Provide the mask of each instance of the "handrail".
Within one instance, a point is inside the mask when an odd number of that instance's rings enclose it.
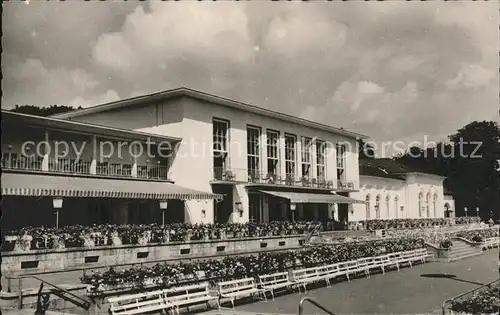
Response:
[[[448,303],[453,301],[459,298],[472,293],[481,289],[486,288],[484,287],[489,287],[493,284],[500,281],[500,279],[498,279],[491,282],[477,287],[473,289],[468,291],[449,299],[445,300],[442,305],[442,314],[445,315],[446,315],[446,306]]]
[[[32,278],[48,285],[73,297],[83,304],[84,305],[77,305],[86,309],[87,311],[90,306],[91,302],[73,293],[68,290],[58,286],[36,276],[30,275],[28,276],[21,276],[7,277],[5,278],[9,280],[14,279],[18,279],[19,281],[18,304],[18,309],[22,309],[23,305],[22,304],[22,300],[23,296],[22,291],[22,279],[31,278]]]
[[[303,303],[307,301],[323,311],[330,315],[336,315],[336,314],[327,309],[323,306],[313,299],[308,297],[306,297],[302,299],[299,304],[299,310],[298,315],[302,315],[303,313]]]

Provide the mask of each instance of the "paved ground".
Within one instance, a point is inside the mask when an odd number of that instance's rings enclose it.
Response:
[[[229,312],[218,312],[222,314],[243,314],[240,312],[297,314],[299,300],[306,296],[314,298],[333,312],[343,314],[404,314],[427,313],[440,313],[443,301],[457,295],[498,278],[498,250],[491,250],[483,255],[452,263],[429,263],[388,273],[375,275],[368,279],[361,278],[347,282],[342,282],[335,284],[330,288],[323,287],[316,289],[308,290],[306,295],[295,293],[279,296],[273,301],[252,303],[236,307],[235,311]],[[312,314],[319,311],[308,304],[304,309],[304,313]],[[450,279],[438,276],[447,273]],[[424,275],[437,275],[438,277],[429,277]]]

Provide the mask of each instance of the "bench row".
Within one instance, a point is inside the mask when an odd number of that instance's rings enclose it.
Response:
[[[267,301],[267,292],[274,298],[275,291],[282,289],[290,290],[297,289],[301,292],[302,287],[306,293],[307,285],[324,281],[329,288],[333,279],[344,275],[349,282],[351,276],[362,273],[369,277],[372,269],[380,269],[384,274],[387,268],[394,267],[399,270],[400,266],[406,264],[412,267],[413,263],[420,262],[425,263],[427,258],[434,258],[424,248],[415,250],[399,252],[338,263],[271,274],[258,276],[257,283],[255,278],[247,278],[221,282],[217,283],[217,290],[211,290],[207,281],[198,284],[154,291],[139,294],[122,296],[108,299],[111,314],[140,314],[162,310],[172,310],[179,314],[179,307],[187,307],[197,304],[206,303],[210,308],[210,301],[214,301],[219,308],[221,299],[228,299],[234,308],[235,300],[246,297],[260,296]]]

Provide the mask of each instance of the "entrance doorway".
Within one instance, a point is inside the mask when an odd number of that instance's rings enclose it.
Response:
[[[258,223],[262,222],[262,202],[261,194],[259,193],[249,193],[249,222],[254,223]]]

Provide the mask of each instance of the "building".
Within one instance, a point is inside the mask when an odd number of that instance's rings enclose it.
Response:
[[[433,174],[423,173],[388,158],[381,158],[377,159],[360,159],[360,188],[358,192],[353,193],[353,198],[365,200],[365,205],[358,204],[354,206],[353,221],[371,219],[425,218],[441,218],[454,216],[454,201],[451,193],[443,188],[444,177]]]
[[[169,171],[168,160],[158,154],[157,143],[178,143],[181,139],[172,137],[79,122],[2,111],[2,224],[3,231],[29,226],[42,226],[49,227],[80,224],[86,225],[108,223],[120,224],[141,223],[185,222],[185,204],[191,201],[200,204],[212,204],[214,199],[220,199],[224,196],[207,191],[194,190],[174,184]],[[147,141],[151,152],[138,154],[138,151],[147,147]]]
[[[225,196],[222,200],[208,204],[189,200],[185,204],[190,213],[184,220],[191,223],[232,222],[266,222],[275,220],[324,219],[335,217],[341,220],[347,220],[353,203],[364,201],[348,197],[358,190],[359,182],[357,140],[366,136],[236,101],[186,88],[180,88],[110,103],[56,115],[56,119],[131,130],[163,137],[171,137],[179,140],[168,159],[168,170],[175,184],[192,189]]]

